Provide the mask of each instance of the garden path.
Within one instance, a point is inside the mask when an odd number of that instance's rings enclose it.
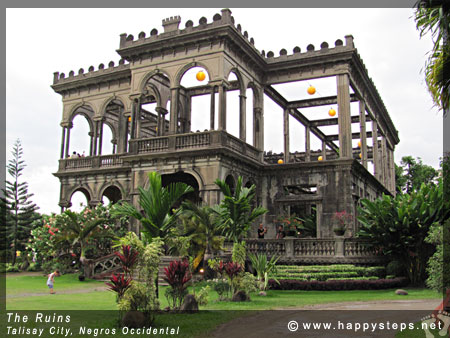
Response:
[[[395,337],[395,331],[388,331],[362,332],[362,329],[357,331],[329,330],[320,329],[306,332],[300,329],[295,332],[289,332],[287,328],[288,322],[294,320],[298,322],[301,328],[302,323],[336,322],[340,321],[344,323],[369,323],[377,321],[386,323],[389,319],[391,323],[403,323],[416,322],[428,315],[440,304],[441,299],[423,299],[419,300],[386,300],[366,302],[349,302],[312,305],[299,308],[281,308],[271,311],[261,311],[256,314],[240,317],[221,325],[208,336],[212,338],[244,337],[248,338],[297,337],[331,337],[335,338],[346,337]],[[412,312],[408,310],[418,310]]]

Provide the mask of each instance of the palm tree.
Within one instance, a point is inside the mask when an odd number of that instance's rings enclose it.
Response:
[[[70,210],[66,210],[63,214],[66,218],[64,225],[61,229],[56,238],[57,241],[66,241],[70,243],[74,246],[78,244],[80,245],[81,252],[80,257],[80,263],[84,266],[86,262],[86,244],[89,238],[94,237],[99,233],[96,230],[100,229],[97,227],[107,221],[103,218],[91,218],[86,221],[82,220],[80,216],[76,213]],[[86,208],[84,212],[88,212],[90,210]]]
[[[417,28],[420,32],[421,37],[430,32],[432,36],[434,45],[425,66],[425,77],[428,88],[433,98],[434,103],[444,111],[444,115],[448,114],[450,97],[449,93],[450,89],[450,76],[449,72],[450,64],[448,40],[450,31],[450,22],[449,5],[448,0],[420,0],[416,2],[415,20]]]
[[[148,173],[149,181],[149,187],[147,190],[139,187],[139,204],[143,211],[142,213],[129,203],[123,202],[116,206],[112,213],[113,216],[128,216],[137,219],[141,224],[143,228],[142,232],[149,242],[155,237],[159,237],[164,238],[167,234],[170,228],[173,226],[180,211],[172,209],[176,202],[184,195],[195,190],[193,188],[184,183],[180,182],[170,184],[166,187],[162,186],[161,174],[154,172]]]
[[[193,222],[185,222],[185,236],[192,236],[192,241],[201,247],[201,251],[204,253],[203,257],[205,261],[213,257],[213,249],[220,249],[221,243],[223,241],[220,235],[221,231],[217,218],[219,217],[215,211],[207,205],[202,207],[195,204],[190,201],[186,201],[182,203],[181,210],[184,216]]]
[[[256,186],[254,185],[248,188],[242,186],[242,177],[239,177],[237,183],[234,193],[232,193],[230,187],[222,180],[217,179],[215,183],[220,189],[224,195],[224,197],[219,206],[213,209],[220,215],[222,225],[222,229],[225,236],[236,243],[246,236],[252,222],[256,220],[260,216],[267,212],[268,210],[259,206],[255,208],[252,207],[252,202],[256,195]]]

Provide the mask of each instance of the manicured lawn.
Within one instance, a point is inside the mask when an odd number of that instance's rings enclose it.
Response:
[[[80,282],[75,274],[58,277],[55,282],[56,295],[49,295],[45,277],[37,276],[22,276],[11,274],[6,277],[7,297],[6,304],[8,310],[76,310],[80,309],[99,310],[116,310],[115,294],[104,289],[105,283],[91,280]],[[440,298],[440,294],[427,289],[406,288],[409,294],[405,296],[399,296],[395,294],[393,289],[383,290],[324,291],[291,291],[269,290],[266,297],[262,297],[255,294],[251,294],[252,301],[240,303],[232,302],[217,302],[218,296],[214,291],[209,294],[209,304],[201,309],[208,310],[258,310],[291,307],[298,307],[315,304],[338,302],[385,300],[429,299]],[[167,301],[164,295],[165,287],[160,287],[159,295],[162,309],[167,306]]]
[[[251,311],[235,311],[239,310],[262,310],[280,308],[298,307],[315,304],[338,302],[408,299],[423,299],[440,298],[440,294],[426,289],[407,288],[408,296],[397,296],[393,290],[353,291],[291,291],[269,290],[266,297],[262,297],[255,294],[251,295],[251,302],[236,303],[232,302],[217,302],[218,296],[215,292],[210,292],[209,303],[206,307],[201,307],[201,312],[194,314],[158,314],[153,327],[159,328],[180,326],[180,336],[187,337],[207,337],[209,332],[219,325],[237,317],[251,314]],[[116,310],[115,294],[105,290],[103,282],[91,281],[78,282],[77,275],[65,275],[57,278],[55,282],[56,295],[49,295],[46,285],[46,278],[39,276],[23,276],[10,274],[6,277],[7,290],[6,306],[8,310]],[[78,337],[79,323],[94,328],[115,327],[115,320],[116,312],[111,312],[111,315],[105,317],[105,313],[91,311],[93,315],[86,319],[79,321],[74,318],[68,327],[72,328],[74,335]],[[164,296],[165,287],[160,287],[159,291],[161,308],[167,307],[167,302]],[[114,337],[123,337],[119,330]],[[84,311],[78,313],[83,316]],[[47,337],[45,333],[40,337]]]
[[[12,273],[8,273],[6,279],[7,294],[12,295],[28,293],[32,294],[39,293],[47,293],[49,290],[46,284],[47,280],[47,275],[28,276],[24,276],[20,274]],[[105,284],[94,280],[87,280],[80,282],[77,274],[70,274],[57,277],[56,276],[54,285],[56,291],[64,291],[77,289],[92,289],[103,285]]]

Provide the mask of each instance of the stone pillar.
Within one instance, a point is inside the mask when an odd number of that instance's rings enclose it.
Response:
[[[337,94],[338,114],[339,136],[339,158],[353,158],[352,149],[352,137],[351,124],[350,103],[349,80],[348,74],[341,74],[337,76]]]
[[[123,152],[127,152],[128,150],[128,136],[130,128],[131,120],[131,116],[124,116],[125,118],[125,122],[123,138]]]
[[[141,136],[141,100],[142,99],[138,98],[135,100],[136,104],[135,111],[136,134],[135,138],[140,138]]]
[[[253,109],[254,126],[253,139],[253,144],[256,149],[263,151],[264,149],[264,128],[263,109],[257,107]]]
[[[117,141],[118,140],[114,139],[111,141],[113,145],[112,153],[115,154],[116,154],[116,149]]]
[[[71,123],[67,128],[67,132],[65,148],[65,156],[67,159],[70,155],[69,153],[70,137],[70,131],[73,126]]]
[[[65,143],[66,131],[66,127],[62,127],[62,131],[61,148],[61,153],[60,158],[63,159],[64,157]]]
[[[367,145],[366,124],[365,101],[361,100],[359,102],[359,106],[360,128],[360,135],[361,149],[360,147],[361,155],[361,163],[366,169],[367,167]]]
[[[157,127],[157,136],[164,136],[165,134],[165,117],[168,112],[167,109],[166,109],[162,107],[156,107],[156,109],[155,109],[158,114]]]
[[[170,117],[169,130],[169,134],[176,134],[178,131],[178,121],[179,91],[179,87],[175,87],[171,88]]]
[[[99,137],[98,154],[98,155],[102,155],[102,151],[103,135],[103,121],[101,121],[103,120],[99,121],[100,125]]]
[[[326,160],[326,153],[327,155],[326,148],[326,144],[325,140],[322,140],[322,156],[323,160]]]
[[[92,131],[88,132],[88,134],[90,138],[90,143],[89,156],[93,156],[94,144],[94,133],[95,132]]]
[[[378,130],[377,121],[375,120],[373,121],[372,122],[372,131],[373,153],[373,157],[374,175],[378,180],[380,176],[379,173],[379,169],[380,171],[378,160],[379,155],[378,152]]]
[[[96,156],[97,154],[98,137],[98,121],[94,121],[94,141],[93,156]]]
[[[388,149],[389,158],[389,162],[390,182],[390,189],[391,193],[395,196],[396,195],[396,191],[395,172],[394,151],[394,150],[389,148]]]
[[[226,130],[226,87],[225,83],[223,83],[219,85],[219,112],[218,110],[219,118],[218,129],[221,130]]]
[[[305,129],[305,161],[309,162],[311,160],[310,139],[310,126],[306,126]]]
[[[246,96],[244,95],[239,95],[240,110],[239,119],[240,123],[239,124],[239,137],[242,141],[246,142]]]
[[[211,91],[210,111],[210,130],[214,130],[215,128],[215,86],[212,86]]]
[[[283,117],[284,117],[283,129],[284,137],[284,163],[288,163],[290,159],[290,149],[289,130],[289,109],[285,108]]]
[[[386,136],[382,134],[381,141],[381,151],[380,162],[382,170],[382,181],[386,188],[389,190],[388,180],[387,176],[388,172],[388,162],[387,153]]]
[[[130,127],[131,125],[130,135],[130,139],[132,139],[136,138],[136,127],[137,109],[137,99],[133,99],[131,115],[131,120]]]

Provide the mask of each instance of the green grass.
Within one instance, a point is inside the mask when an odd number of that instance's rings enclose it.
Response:
[[[6,275],[6,288],[8,295],[13,295],[27,293],[48,293],[49,290],[46,284],[48,278],[46,275],[30,276],[25,276],[18,274],[12,273]],[[104,286],[104,283],[93,280],[87,280],[80,282],[77,274],[69,274],[55,277],[54,287],[55,291],[62,291],[84,289],[92,289],[100,286]]]
[[[393,289],[364,291],[359,290],[349,291],[291,291],[269,290],[266,297],[251,294],[251,302],[238,303],[229,301],[225,302],[219,302],[217,293],[211,292],[209,296],[209,304],[199,309],[206,310],[195,314],[161,314],[157,316],[153,327],[173,327],[180,326],[180,337],[205,337],[219,325],[239,316],[248,315],[254,310],[263,310],[279,308],[299,307],[313,304],[356,301],[423,299],[440,298],[440,294],[424,289],[406,288],[409,293],[406,297],[396,295]],[[39,276],[23,276],[11,274],[6,277],[7,291],[6,307],[8,311],[13,310],[116,310],[115,294],[108,291],[99,291],[98,289],[104,286],[104,282],[90,281],[79,282],[76,275],[65,275],[57,278],[55,282],[56,295],[49,295],[46,285],[46,278]],[[92,327],[112,328],[116,325],[115,319],[93,313],[92,318],[77,320],[73,319],[69,325],[74,333],[74,337],[78,336],[78,332],[80,324]],[[165,287],[160,287],[159,291],[161,308],[167,307],[167,302],[164,296]],[[118,331],[114,337],[125,337]],[[245,312],[236,310],[250,310]],[[47,337],[44,332],[43,337]],[[197,291],[201,288],[197,287]]]

